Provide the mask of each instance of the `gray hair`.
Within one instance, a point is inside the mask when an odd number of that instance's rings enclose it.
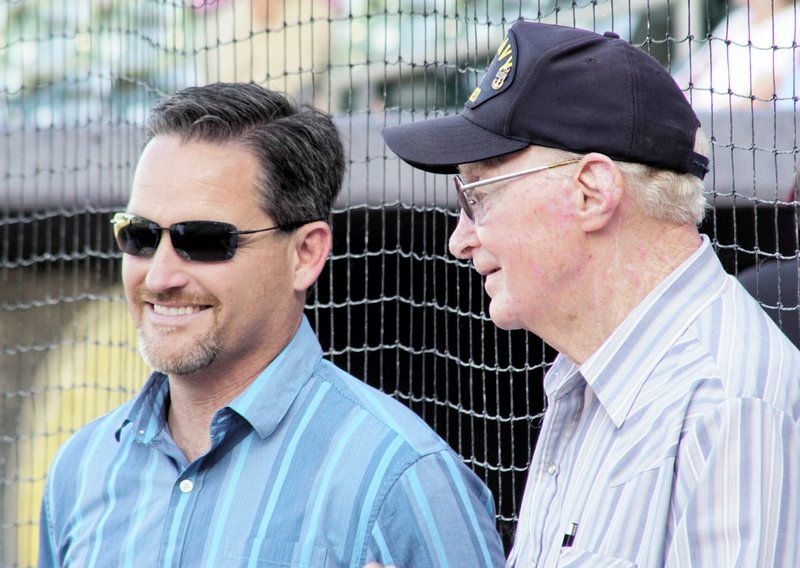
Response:
[[[616,162],[626,179],[631,190],[632,198],[646,214],[658,219],[679,224],[691,224],[700,225],[709,207],[705,194],[705,188],[702,180],[692,174],[682,174],[668,170],[659,169],[636,163]],[[704,132],[697,130],[694,151],[707,156],[711,147]]]
[[[615,160],[614,162],[626,180],[631,198],[644,213],[656,219],[679,224],[691,223],[697,225],[701,223],[709,206],[705,196],[705,189],[702,180],[692,174],[682,174],[669,170],[660,169],[642,164]],[[548,148],[541,148],[556,160],[579,159],[583,154]],[[695,151],[703,155],[708,155],[710,144],[702,131],[698,130],[696,136]]]
[[[183,89],[158,101],[152,109],[147,124],[147,141],[158,135],[175,135],[186,141],[191,140],[223,144],[236,144],[248,150],[259,160],[260,171],[256,184],[263,210],[279,225],[288,226],[303,221],[329,219],[333,204],[342,186],[346,161],[339,131],[328,114],[307,105],[298,106],[282,94],[251,83],[216,83],[208,85]]]

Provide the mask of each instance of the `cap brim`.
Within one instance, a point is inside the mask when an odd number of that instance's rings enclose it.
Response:
[[[484,160],[517,151],[529,146],[529,142],[502,137],[473,123],[462,114],[458,114],[407,124],[384,128],[382,135],[387,146],[404,161],[417,168],[428,172],[444,174],[453,174],[458,172],[457,165]]]

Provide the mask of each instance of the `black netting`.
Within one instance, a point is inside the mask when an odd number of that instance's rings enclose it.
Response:
[[[481,279],[446,249],[458,212],[448,179],[411,170],[386,149],[379,134],[383,126],[457,112],[481,76],[509,24],[520,16],[601,31],[612,30],[646,49],[672,72],[699,114],[711,143],[714,166],[706,187],[712,207],[701,229],[710,236],[728,271],[742,275],[770,313],[793,337],[798,337],[798,241],[795,166],[797,159],[796,12],[793,4],[749,2],[751,9],[719,0],[627,2],[597,1],[421,0],[101,0],[92,2],[0,0],[0,429],[0,482],[3,512],[0,528],[0,565],[35,565],[39,500],[46,468],[57,446],[80,425],[133,395],[148,373],[138,356],[119,281],[118,259],[107,221],[124,204],[143,136],[142,127],[149,106],[160,95],[185,86],[220,80],[256,81],[332,112],[343,132],[350,168],[333,220],[334,250],[327,269],[309,297],[307,313],[332,361],[406,403],[432,425],[495,492],[499,526],[509,544],[544,402],[540,381],[554,354],[533,335],[497,330],[487,316]]]

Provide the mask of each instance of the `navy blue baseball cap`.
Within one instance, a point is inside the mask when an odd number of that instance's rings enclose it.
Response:
[[[694,151],[695,138],[700,122],[680,88],[662,65],[647,53],[610,31],[603,35],[580,29],[520,20],[510,27],[482,81],[469,98],[461,113],[382,129],[382,134],[388,147],[411,166],[434,173],[456,173],[458,165],[496,157],[536,145],[579,153],[598,152],[617,160],[639,163],[680,173],[690,173],[702,179],[708,171],[708,158]]]

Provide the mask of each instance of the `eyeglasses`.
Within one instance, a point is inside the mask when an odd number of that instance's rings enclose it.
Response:
[[[150,256],[154,254],[160,242],[163,231],[169,231],[170,239],[173,247],[180,256],[190,261],[215,262],[229,260],[234,256],[239,242],[239,235],[243,235],[278,230],[292,230],[313,221],[303,221],[261,229],[240,231],[233,225],[221,222],[193,220],[173,224],[168,227],[162,227],[148,219],[127,213],[116,213],[111,220],[116,241],[121,251],[134,256]]]
[[[457,174],[453,179],[457,193],[460,206],[464,212],[471,221],[475,220],[474,206],[479,205],[476,199],[470,198],[467,192],[483,186],[511,179],[525,175],[539,172],[578,162],[578,159],[572,159],[547,165],[536,167],[513,173],[506,174],[466,184],[461,179]]]

